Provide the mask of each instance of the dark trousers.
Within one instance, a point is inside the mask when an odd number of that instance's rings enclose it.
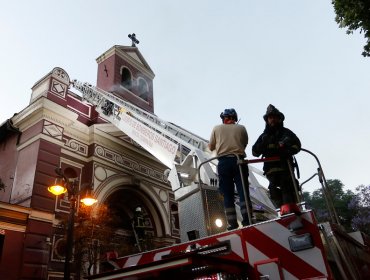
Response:
[[[282,204],[293,203],[297,203],[296,198],[294,186],[291,175],[289,171],[278,171],[267,174],[267,178],[269,181],[269,191],[271,200],[272,200],[277,208],[280,208]]]
[[[250,224],[248,217],[245,198],[243,185],[239,167],[237,163],[237,159],[234,155],[230,157],[220,157],[218,164],[219,188],[220,193],[223,194],[225,211],[229,226],[237,227],[237,217],[235,207],[235,200],[234,195],[235,185],[240,199],[240,208],[243,219],[242,223],[244,226]],[[246,190],[247,200],[249,203],[250,210],[252,205],[250,201],[248,179],[248,170],[247,166],[242,166],[243,170],[244,181],[246,184]]]

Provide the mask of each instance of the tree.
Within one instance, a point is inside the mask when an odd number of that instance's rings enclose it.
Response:
[[[110,219],[105,205],[98,205],[93,207],[95,208],[84,206],[82,203],[79,208],[79,212],[76,218],[76,224],[74,232],[74,255],[76,262],[77,272],[84,271],[84,275],[90,275],[91,270],[96,268],[99,257],[99,251],[109,244],[109,240],[114,233],[113,229],[106,226]]]
[[[355,195],[352,191],[348,190],[345,192],[343,189],[344,186],[340,180],[334,179],[336,180],[327,180],[327,185],[328,191],[341,224],[348,230],[352,231],[351,221],[353,216],[355,215],[355,211],[347,207]],[[318,221],[321,222],[329,221],[330,217],[326,205],[326,201],[322,189],[318,189],[314,191],[310,197],[306,192],[304,195],[307,203],[307,207],[314,210]]]
[[[346,34],[352,34],[354,31],[359,29],[360,33],[364,32],[364,37],[368,40],[364,47],[364,51],[362,53],[363,56],[368,57],[370,56],[370,0],[332,0],[332,4],[333,4],[336,15],[335,20],[338,24],[340,28],[347,28]]]
[[[84,276],[85,276],[97,273],[97,264],[105,259],[100,258],[102,254],[111,251],[115,251],[121,255],[126,255],[133,252],[134,248],[134,241],[129,240],[126,238],[121,238],[116,234],[117,228],[117,217],[110,212],[108,207],[104,204],[100,204],[93,207],[84,206],[82,203],[79,208],[79,212],[76,218],[76,223],[74,235],[74,255],[76,262],[76,272],[78,273],[82,272]]]
[[[310,209],[312,209],[311,204],[310,206],[311,196],[310,192],[306,191],[305,191],[303,192],[302,193],[302,200],[306,202],[306,206],[309,206]]]
[[[365,185],[361,185],[356,188],[357,193],[352,199],[349,204],[349,208],[355,211],[356,213],[352,219],[351,225],[354,230],[359,230],[365,233],[370,235],[370,185],[366,186]]]
[[[118,234],[117,233],[117,225],[119,222],[116,216],[112,214],[107,206],[103,204],[101,204],[91,207],[80,204],[78,210],[78,214],[75,218],[74,237],[73,235],[74,245],[73,243],[74,264],[76,275],[76,279],[80,279],[81,275],[85,276],[97,273],[98,264],[105,260],[104,254],[108,252],[116,252],[120,255],[125,255],[132,254],[135,249],[135,242],[132,238]],[[68,220],[68,216],[57,216],[60,220],[58,227],[58,233],[65,233],[66,231]]]

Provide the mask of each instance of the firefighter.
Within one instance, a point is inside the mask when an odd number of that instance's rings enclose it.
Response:
[[[145,237],[145,223],[144,225],[145,219],[142,210],[140,206],[137,206],[135,209],[134,216],[132,220],[132,226],[134,233],[136,241],[136,245],[139,247],[139,251],[141,251],[141,245],[144,241]]]
[[[270,196],[276,207],[281,208],[282,205],[293,205],[297,204],[293,179],[293,173],[289,169],[289,165],[293,167],[293,155],[298,153],[301,148],[301,143],[298,137],[290,130],[284,127],[284,122],[285,116],[277,108],[270,104],[267,108],[266,114],[262,117],[265,121],[265,128],[263,133],[259,137],[256,142],[252,147],[252,154],[257,157],[261,155],[266,158],[279,156],[281,161],[268,161],[264,163],[263,169],[266,176],[269,181],[269,190]]]
[[[236,111],[233,109],[225,109],[220,115],[222,120],[222,124],[215,126],[212,131],[208,147],[211,151],[215,150],[218,157],[218,167],[217,165],[219,180],[219,192],[223,195],[225,211],[228,224],[227,229],[230,230],[238,228],[237,216],[235,206],[234,190],[236,186],[240,201],[240,208],[243,220],[241,225],[245,226],[250,224],[248,216],[241,175],[237,162],[238,158],[242,159],[246,156],[245,151],[248,141],[248,135],[246,129],[243,125],[237,124],[238,117]],[[243,170],[244,182],[248,183],[248,169],[246,166],[242,166]],[[248,204],[251,210],[251,204],[248,185],[245,187]]]

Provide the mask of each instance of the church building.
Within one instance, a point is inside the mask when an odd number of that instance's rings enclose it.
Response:
[[[170,185],[165,174],[167,167],[121,131],[98,114],[92,105],[83,101],[81,95],[72,89],[71,84],[73,80],[63,68],[56,67],[33,85],[29,105],[7,120],[0,120],[0,279],[8,280],[25,279],[45,279],[54,280],[63,278],[66,249],[66,230],[64,225],[71,208],[70,198],[67,193],[56,197],[48,191],[48,187],[54,184],[57,175],[55,169],[60,168],[61,172],[73,171],[73,183],[77,189],[76,196],[75,235],[79,232],[77,228],[86,224],[91,231],[90,245],[95,244],[95,261],[92,266],[84,265],[86,255],[81,254],[81,259],[72,258],[71,275],[75,280],[92,272],[96,273],[115,268],[110,266],[110,259],[142,250],[163,247],[179,242],[178,206]],[[133,40],[132,46],[115,45],[97,58],[97,77],[96,86],[149,112],[154,113],[153,79],[155,75]],[[100,217],[99,209],[104,205],[104,215],[112,220],[105,221],[104,227],[114,227],[108,237],[111,241],[110,247],[103,244],[99,239],[99,234],[103,234],[101,222],[92,222],[95,216]],[[98,203],[93,206],[86,221],[79,218],[83,211],[80,198],[86,190],[90,190]],[[138,210],[141,214],[140,235],[138,238],[133,221]],[[74,257],[77,249],[76,245],[74,249]]]

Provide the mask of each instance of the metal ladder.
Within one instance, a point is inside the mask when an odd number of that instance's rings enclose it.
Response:
[[[98,88],[87,83],[84,83],[74,79],[71,84],[75,89],[79,90],[82,94],[83,99],[96,106],[97,111],[101,110],[104,115],[113,114],[117,119],[121,113],[126,110],[135,118],[153,130],[175,143],[179,144],[180,162],[189,154],[190,150],[198,149],[206,153],[207,141],[204,139],[182,128],[171,123],[165,121],[156,116],[122,99],[111,93]]]

